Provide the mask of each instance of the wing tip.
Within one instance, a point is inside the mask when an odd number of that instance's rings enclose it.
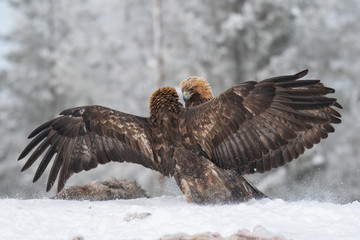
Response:
[[[31,156],[21,169],[20,171],[23,172],[30,168],[32,165],[34,161]]]
[[[44,130],[48,128],[49,128],[49,126],[57,119],[53,119],[51,120],[50,120],[42,124],[36,128],[29,134],[28,139],[30,139],[37,135]]]
[[[19,161],[23,159],[27,154],[27,152],[26,154],[23,150],[17,159],[17,161]]]
[[[26,167],[26,163],[21,169],[20,172],[23,172],[29,168],[30,167]]]
[[[310,70],[306,69],[296,74],[295,75],[297,79],[301,78],[307,75],[309,71]]]
[[[46,186],[46,192],[49,192],[53,186],[53,185],[52,181],[51,183],[48,182]]]
[[[343,109],[342,105],[340,104],[336,101],[334,104],[334,106],[340,109]]]
[[[64,188],[65,184],[66,181],[62,181],[60,178],[58,181],[57,191],[58,193]]]

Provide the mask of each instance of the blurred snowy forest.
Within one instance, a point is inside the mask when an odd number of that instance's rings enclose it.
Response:
[[[320,78],[327,85],[336,89],[335,95],[344,108],[341,112],[344,122],[336,127],[336,132],[297,160],[283,167],[265,174],[248,176],[259,188],[272,197],[290,200],[303,199],[315,199],[336,202],[348,202],[360,199],[360,107],[360,81],[356,78],[360,77],[360,2],[356,0],[335,1],[305,0],[225,0],[221,1],[137,0],[75,0],[3,0],[11,10],[12,30],[1,35],[0,48],[6,48],[0,70],[0,197],[41,197],[55,194],[45,194],[46,172],[36,185],[31,182],[36,168],[20,173],[23,162],[16,161],[19,154],[28,142],[27,135],[37,126],[53,117],[66,108],[82,105],[99,104],[137,115],[148,116],[148,96],[160,85],[178,86],[180,81],[192,75],[203,76],[209,81],[216,95],[234,85],[246,80],[258,80],[277,75],[292,74],[308,68],[310,72],[308,78]],[[151,195],[170,194],[180,194],[173,179],[162,179],[158,174],[139,166],[111,163],[72,177],[66,186],[78,183],[89,183],[95,179],[105,180],[114,177],[138,181]]]

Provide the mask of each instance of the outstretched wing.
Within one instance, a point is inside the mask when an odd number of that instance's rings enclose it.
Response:
[[[49,121],[36,128],[29,136],[29,138],[34,138],[23,151],[19,156],[19,160],[23,158],[35,149],[21,170],[23,171],[27,169],[46,151],[46,152],[39,165],[33,180],[34,182],[38,180],[48,165],[55,154],[56,154],[49,176],[46,190],[50,191],[60,171],[57,191],[61,190],[70,176],[83,170],[89,170],[96,167],[99,163],[104,164],[110,161],[137,163],[149,168],[159,171],[158,165],[154,161],[151,146],[151,129],[147,119],[140,117],[120,112],[100,106],[85,106],[66,110],[61,113],[62,116]]]
[[[310,148],[335,130],[331,124],[340,122],[340,114],[331,106],[341,107],[334,98],[329,98],[324,95],[335,92],[330,88],[324,87],[319,80],[297,80],[307,74],[307,70],[294,75],[284,76],[269,79],[258,82],[245,82],[228,90],[212,100],[195,107],[186,109],[186,131],[191,133],[204,154],[216,164],[224,169],[235,169],[243,173],[262,172],[281,166],[297,157],[304,152],[305,148]]]

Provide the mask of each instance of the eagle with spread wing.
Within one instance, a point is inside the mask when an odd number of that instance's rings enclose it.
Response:
[[[186,107],[193,107],[201,104],[213,99],[213,94],[210,86],[208,82],[204,78],[198,77],[189,77],[181,82],[180,85],[181,91],[183,95],[183,99]],[[233,189],[239,193],[240,199],[247,199],[254,198],[258,199],[267,197],[267,196],[250,183],[241,173],[236,171],[224,169],[216,169],[222,172],[223,176],[230,176],[233,182],[237,183],[233,185]],[[227,177],[223,177],[224,180]]]
[[[57,191],[60,191],[73,173],[93,169],[99,164],[104,164],[111,161],[136,163],[157,171],[166,176],[172,175],[190,202],[207,203],[242,201],[249,199],[239,188],[232,173],[239,175],[256,172],[265,172],[291,161],[334,131],[332,124],[341,123],[340,115],[333,107],[342,108],[337,100],[325,96],[335,90],[326,87],[318,80],[298,80],[307,74],[307,70],[297,74],[272,78],[258,82],[250,81],[231,88],[214,98],[210,98],[205,101],[194,101],[196,106],[184,108],[175,89],[171,87],[158,88],[149,99],[150,117],[140,117],[100,106],[88,106],[73,108],[61,112],[60,116],[41,125],[28,136],[33,139],[20,154],[19,161],[32,152],[22,169],[26,170],[44,153],[33,180],[37,181],[54,158],[49,175],[46,190],[50,190],[58,177]],[[188,99],[185,104],[191,103],[189,95],[194,99],[203,97],[194,87],[188,90]]]

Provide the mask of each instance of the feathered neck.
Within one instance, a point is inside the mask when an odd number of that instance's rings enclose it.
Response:
[[[153,92],[153,93],[150,97],[149,101],[150,115],[151,119],[155,119],[161,117],[161,115],[171,113],[179,113],[180,109],[184,106],[179,102],[179,97],[176,91],[173,87],[162,87]]]

